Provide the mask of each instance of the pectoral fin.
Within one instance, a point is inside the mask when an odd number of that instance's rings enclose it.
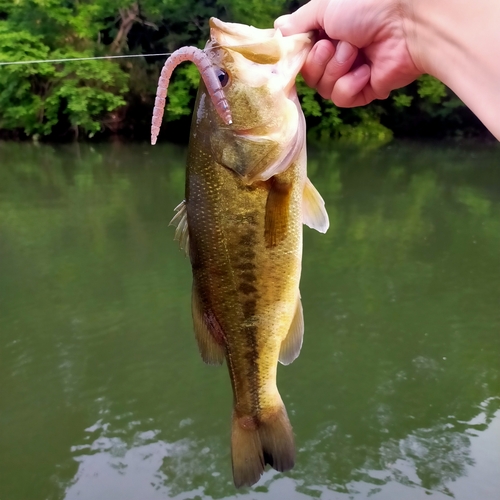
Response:
[[[174,240],[179,241],[180,248],[184,251],[187,256],[189,253],[189,234],[187,218],[187,214],[186,203],[184,199],[174,210],[176,213],[170,222],[169,226],[170,225],[176,226]]]
[[[295,314],[288,333],[286,337],[282,342],[279,355],[279,360],[283,365],[287,365],[293,362],[298,356],[302,347],[304,330],[304,326],[303,311],[300,296],[297,299],[297,304]]]
[[[304,188],[303,195],[303,223],[310,227],[322,233],[326,232],[329,226],[329,219],[325,207],[325,202],[310,180],[307,178]]]
[[[269,191],[266,204],[265,221],[265,241],[268,248],[275,246],[285,238],[288,230],[289,209],[291,189],[292,187],[290,183],[280,181],[275,178],[273,178],[268,181],[271,187]]]
[[[225,354],[225,350],[221,340],[222,333],[220,327],[213,314],[209,311],[205,311],[203,307],[197,291],[193,285],[192,296],[192,312],[195,335],[201,356],[205,363],[213,365],[219,365],[223,363]]]

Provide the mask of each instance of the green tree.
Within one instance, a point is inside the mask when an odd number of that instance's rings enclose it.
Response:
[[[65,125],[76,133],[80,130],[91,136],[100,130],[106,117],[113,111],[125,104],[124,96],[127,90],[127,74],[115,63],[108,61],[81,61],[72,63],[58,64],[53,63],[5,66],[0,73],[0,128],[20,132],[29,135],[50,135],[58,123]],[[100,20],[105,12],[103,6],[106,2],[61,2],[54,0],[20,0],[0,3],[0,58],[4,61],[14,61],[90,57],[103,54],[99,46],[99,34],[106,24]]]
[[[228,21],[254,25],[261,28],[272,27],[275,17],[298,7],[304,0],[4,0],[0,0],[0,61],[42,60],[113,55],[168,53],[188,44],[203,47],[209,35],[208,19],[213,16]],[[2,67],[0,73],[0,134],[17,137],[30,136],[73,137],[79,134],[90,136],[100,133],[125,133],[143,138],[147,137],[158,78],[165,56],[155,58],[87,61],[59,64],[51,63]],[[393,136],[424,135],[442,136],[473,135],[484,132],[484,127],[443,84],[428,76],[424,76],[412,85],[394,92],[390,99],[379,101],[359,109],[340,109],[321,97],[299,80],[298,91],[308,121],[310,138],[319,141],[338,139],[358,142],[367,140],[385,142]],[[185,139],[199,78],[196,67],[186,64],[177,69],[172,80],[167,107],[166,120],[179,122],[174,131]],[[173,127],[166,132],[173,138]]]

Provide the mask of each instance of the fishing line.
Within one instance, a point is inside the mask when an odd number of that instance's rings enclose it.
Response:
[[[94,61],[100,59],[124,59],[132,57],[150,57],[171,56],[173,52],[166,52],[158,54],[133,54],[117,56],[107,56],[85,57],[72,57],[64,59],[43,59],[31,61],[8,61],[4,62],[0,61],[0,66],[10,66],[16,64],[32,64],[55,63],[61,62],[84,61]],[[216,43],[209,47],[212,49],[217,48],[226,49],[231,49],[232,46],[227,46]],[[238,48],[250,47],[255,44],[252,43],[237,45],[233,46]]]
[[[43,60],[14,61],[12,62],[0,62],[0,66],[15,65],[32,64],[53,63],[57,63],[79,61],[101,60],[110,59],[130,58],[145,57],[152,57],[169,56],[173,53],[168,53],[143,54],[127,55],[101,56],[92,57],[70,58]],[[232,46],[226,46],[215,43],[209,48],[232,48]],[[254,46],[256,44],[243,44],[239,45],[235,45],[234,47],[241,48]]]
[[[141,57],[169,56],[173,53],[159,53],[157,54],[147,54],[125,55],[103,56],[92,57],[72,58],[45,60],[16,61],[12,62],[0,62],[0,66],[13,65],[29,64],[50,63],[68,62],[77,61],[101,60],[106,59],[130,58]]]

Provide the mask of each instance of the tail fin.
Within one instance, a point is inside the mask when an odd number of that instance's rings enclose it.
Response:
[[[274,413],[258,420],[251,416],[238,417],[233,411],[231,444],[233,475],[234,483],[237,488],[244,486],[251,486],[259,480],[267,464],[279,471],[283,472],[289,470],[294,466],[295,456],[295,449],[293,433],[284,405],[280,406]]]

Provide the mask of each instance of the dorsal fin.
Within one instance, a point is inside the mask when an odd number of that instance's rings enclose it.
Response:
[[[174,240],[179,241],[180,248],[184,251],[186,255],[189,255],[189,231],[187,219],[187,214],[186,203],[184,199],[174,210],[176,213],[168,225],[176,226]]]
[[[295,313],[288,333],[286,337],[282,342],[279,355],[279,360],[282,364],[287,365],[293,362],[298,356],[302,346],[304,330],[304,326],[303,311],[300,296],[297,299],[297,303]]]
[[[325,207],[325,202],[310,180],[307,177],[305,184],[303,194],[303,223],[310,227],[322,233],[326,232],[329,226],[329,219]]]

